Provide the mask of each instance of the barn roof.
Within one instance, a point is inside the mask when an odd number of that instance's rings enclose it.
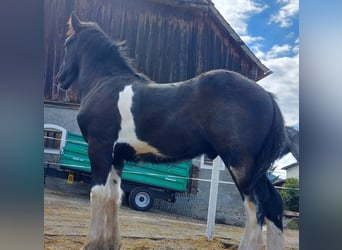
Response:
[[[156,1],[170,4],[183,5],[187,5],[200,6],[198,5],[208,6],[210,4],[214,4],[209,0],[153,0]]]
[[[268,67],[264,65],[248,47],[245,43],[224,18],[219,12],[216,8],[214,4],[211,0],[153,0],[151,1],[159,2],[164,4],[179,5],[177,6],[191,7],[204,8],[211,12],[229,35],[232,37],[241,48],[244,53],[261,69],[265,74],[260,76],[255,80],[258,81],[269,75],[273,73]]]
[[[264,75],[258,79],[256,80],[260,80],[265,77],[273,73],[270,69],[263,64],[261,62],[256,56],[248,47],[235,31],[233,29],[229,24],[218,11],[212,3],[209,8],[218,19],[221,23],[223,26],[235,40],[240,46],[242,50],[246,53],[249,58],[256,63],[259,68],[264,72]]]

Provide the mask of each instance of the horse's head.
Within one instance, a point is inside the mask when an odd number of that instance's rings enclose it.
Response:
[[[72,13],[68,22],[69,29],[67,33],[67,37],[65,41],[65,49],[64,58],[56,77],[62,89],[68,89],[74,82],[83,81],[80,86],[93,81],[113,74],[114,71],[119,72],[128,72],[136,75],[135,77],[141,78],[130,65],[128,58],[122,50],[122,43],[113,42],[110,38],[100,27],[97,23],[91,22],[81,22],[77,16],[73,13]]]
[[[68,37],[66,38],[65,45],[65,49],[64,58],[56,77],[59,83],[61,88],[68,89],[73,82],[77,80],[79,72],[79,54],[77,48],[77,35],[82,27],[81,22],[76,15],[72,13],[68,23],[69,29],[67,33]]]
[[[104,33],[100,27],[96,23],[92,22],[81,22],[79,18],[73,13],[72,13],[69,19],[68,24],[69,28],[67,32],[67,37],[64,44],[65,48],[64,58],[61,65],[56,77],[59,83],[61,88],[66,89],[70,87],[72,83],[76,82],[81,74],[81,68],[82,57],[86,54],[91,54],[100,57],[105,53],[100,50],[102,49],[95,50],[96,46],[90,42],[95,41],[94,37],[104,36]],[[83,68],[83,72],[85,71],[89,71],[89,67],[88,69]],[[96,45],[100,46],[98,43]],[[93,63],[96,65],[96,62]]]

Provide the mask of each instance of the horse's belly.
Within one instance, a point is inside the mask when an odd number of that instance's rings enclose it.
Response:
[[[135,154],[139,155],[140,154],[153,154],[160,157],[165,157],[164,155],[160,153],[158,149],[152,146],[146,142],[140,140],[134,135],[130,134],[130,138],[124,137],[119,138],[116,143],[123,143],[128,145],[135,150]]]

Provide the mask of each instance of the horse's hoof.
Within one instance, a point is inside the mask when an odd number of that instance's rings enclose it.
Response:
[[[116,243],[111,241],[105,241],[99,240],[97,241],[93,241],[85,243],[80,250],[119,250],[121,246],[120,247],[120,243]]]

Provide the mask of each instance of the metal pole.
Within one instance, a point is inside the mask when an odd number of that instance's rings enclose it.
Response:
[[[211,177],[210,191],[209,200],[207,223],[206,235],[208,240],[213,240],[214,236],[215,217],[216,213],[217,197],[218,192],[219,176],[221,160],[220,157],[216,157],[213,161],[213,165]]]

